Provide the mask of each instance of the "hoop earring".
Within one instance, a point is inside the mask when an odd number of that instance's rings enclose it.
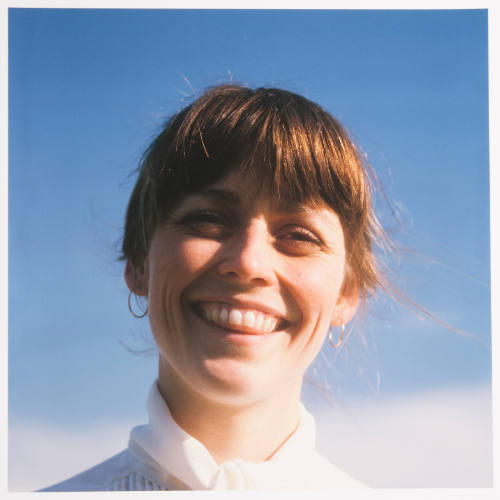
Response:
[[[139,315],[134,312],[131,305],[131,301],[132,291],[130,291],[128,297],[128,308],[133,317],[140,319],[146,316],[148,312],[148,307],[146,307],[146,310],[142,313],[144,314],[139,314]],[[137,297],[134,293],[134,295],[136,299],[136,303],[138,303],[137,298]]]
[[[333,327],[330,328],[328,333],[328,337],[330,345],[335,349],[339,347],[342,343],[345,329],[345,324],[342,324],[341,329],[340,337],[338,341],[334,343],[332,335]]]

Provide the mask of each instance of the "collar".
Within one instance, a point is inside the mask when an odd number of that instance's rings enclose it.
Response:
[[[294,470],[301,474],[309,456],[315,455],[315,420],[300,402],[300,421],[296,430],[269,460],[255,463],[237,459],[231,459],[218,465],[203,444],[188,434],[176,423],[159,391],[156,380],[149,393],[147,404],[149,424],[132,428],[128,450],[137,461],[152,467],[178,485],[182,484],[188,489],[202,490],[233,489],[265,489],[274,487],[278,484],[289,485],[294,476]]]

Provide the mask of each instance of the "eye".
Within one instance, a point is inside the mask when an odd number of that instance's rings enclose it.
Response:
[[[206,238],[221,239],[229,236],[232,229],[232,224],[225,215],[215,211],[203,210],[189,213],[180,218],[179,223],[183,226],[188,228],[188,230],[198,236]]]
[[[293,255],[305,255],[316,251],[323,246],[322,240],[312,231],[304,227],[292,225],[294,226],[287,226],[279,231],[276,236],[276,243],[280,250]]]

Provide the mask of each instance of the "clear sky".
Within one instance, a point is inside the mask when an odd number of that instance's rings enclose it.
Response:
[[[321,104],[352,131],[381,179],[385,192],[403,224],[397,229],[381,196],[376,209],[393,232],[394,240],[409,250],[390,264],[395,283],[416,302],[455,327],[473,333],[467,338],[420,317],[383,297],[369,302],[367,314],[346,348],[337,355],[326,345],[318,377],[331,385],[330,392],[341,399],[386,398],[428,390],[490,384],[491,371],[490,328],[487,11],[323,11],[83,10],[11,9],[9,15],[9,400],[11,421],[88,422],[142,414],[146,392],[157,371],[155,356],[132,356],[121,343],[138,350],[152,347],[147,321],[132,319],[127,308],[127,290],[122,278],[123,264],[117,261],[126,204],[135,179],[133,171],[142,152],[164,121],[207,87],[232,80],[253,86],[281,86]]]

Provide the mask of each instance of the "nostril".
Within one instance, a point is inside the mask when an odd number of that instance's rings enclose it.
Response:
[[[241,269],[235,270],[233,266],[228,266],[225,270],[223,265],[219,270],[220,274],[225,278],[232,281],[264,284],[271,280],[267,277],[261,272],[257,272],[246,269]]]

